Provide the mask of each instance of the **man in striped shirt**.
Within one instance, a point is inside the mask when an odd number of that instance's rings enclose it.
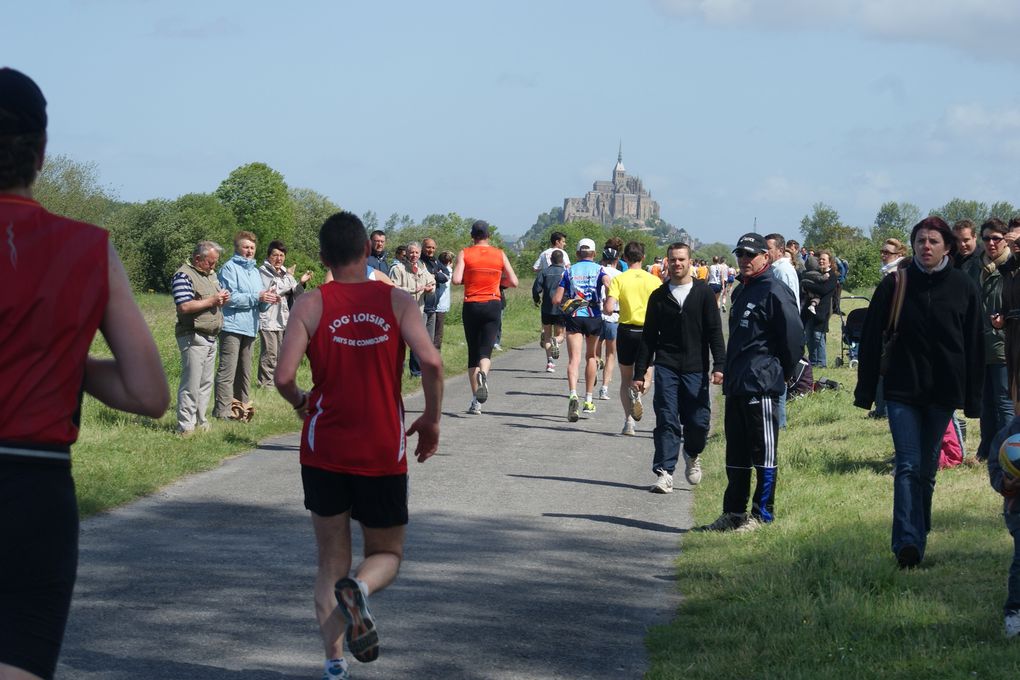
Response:
[[[214,269],[224,248],[211,241],[202,241],[195,245],[190,261],[180,267],[171,279],[171,289],[177,311],[176,338],[181,355],[182,366],[177,409],[178,433],[188,437],[197,429],[209,430],[206,413],[212,390],[216,351],[216,339],[223,325],[222,306],[230,300],[230,293],[220,287]]]

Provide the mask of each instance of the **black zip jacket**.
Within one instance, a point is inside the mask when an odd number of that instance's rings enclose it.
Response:
[[[559,309],[552,304],[552,298],[562,279],[565,268],[561,265],[550,265],[536,275],[532,290],[534,303],[541,303],[541,313],[548,315],[559,313]]]
[[[709,352],[712,356],[711,372],[723,372],[725,350],[720,313],[715,301],[714,293],[705,281],[695,279],[682,309],[670,291],[669,282],[665,283],[650,295],[647,305],[641,343],[635,362],[634,376],[643,376],[650,364],[667,367],[679,373],[710,373]]]
[[[732,302],[729,324],[729,341],[724,375],[723,392],[729,396],[770,395],[778,397],[785,392],[787,379],[791,377],[802,352],[803,329],[793,292],[773,274],[771,267],[767,267],[762,273],[754,277],[745,277]]]
[[[925,273],[912,260],[907,267],[907,287],[888,372],[883,381],[884,399],[916,406],[935,406],[947,409],[963,409],[967,417],[980,417],[984,364],[984,343],[982,335],[982,308],[977,284],[964,272],[949,265],[939,272]],[[895,289],[895,276],[886,276],[877,287],[865,318],[859,350],[858,384],[855,393],[855,406],[868,409],[872,406],[878,381],[883,332],[888,322]]]

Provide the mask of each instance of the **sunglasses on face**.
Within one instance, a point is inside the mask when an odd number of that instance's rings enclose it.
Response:
[[[981,238],[982,241],[986,243],[998,243],[1006,239],[1001,236],[994,236],[986,235]]]

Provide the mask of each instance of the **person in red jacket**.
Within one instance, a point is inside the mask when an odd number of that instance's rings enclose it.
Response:
[[[418,304],[405,290],[365,278],[370,241],[358,216],[345,211],[329,217],[320,230],[320,253],[334,280],[298,298],[290,316],[275,375],[277,389],[303,419],[300,454],[305,506],[311,513],[319,557],[315,591],[316,612],[326,654],[324,678],[341,680],[350,676],[343,655],[344,640],[355,658],[365,663],[377,659],[379,652],[378,632],[368,606],[368,596],[393,583],[402,560],[407,512],[407,435],[419,433],[414,455],[422,463],[437,451],[443,386],[442,360],[427,331]],[[400,378],[407,346],[418,356],[425,399],[425,411],[404,433]],[[352,564],[350,519],[360,522],[364,538],[365,557],[353,578],[348,576]],[[313,384],[311,391],[302,391],[295,382],[298,368],[306,352],[310,361]]]
[[[78,515],[69,448],[77,439],[83,391],[113,408],[158,418],[169,406],[169,389],[156,345],[134,298],[122,265],[104,229],[50,213],[32,198],[31,187],[43,165],[47,124],[46,101],[36,83],[18,71],[0,68],[0,274],[6,285],[0,301],[0,490],[0,679],[19,680],[53,677],[62,640],[77,571]],[[88,351],[97,330],[101,331],[114,357],[110,359],[90,358]]]

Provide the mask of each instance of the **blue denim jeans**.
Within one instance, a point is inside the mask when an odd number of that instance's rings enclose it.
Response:
[[[778,425],[779,429],[785,429],[787,422],[787,407],[788,389],[778,398],[778,409],[777,407]]]
[[[981,439],[976,454],[979,460],[987,460],[990,445],[996,434],[1012,420],[1014,413],[1013,404],[1009,393],[1008,376],[1005,364],[989,364],[985,366],[981,413],[980,418],[980,431]]]
[[[654,448],[653,473],[663,470],[672,474],[676,467],[682,444],[688,456],[695,457],[703,451],[705,447],[711,418],[711,406],[709,394],[710,379],[708,373],[679,373],[667,367],[656,365],[653,407],[656,417],[656,425],[653,432]]]
[[[894,490],[892,533],[892,549],[895,554],[905,546],[915,546],[923,559],[927,536],[931,526],[931,504],[936,478],[940,445],[953,411],[935,406],[915,406],[889,400],[887,406],[889,425],[895,450]]]
[[[827,364],[826,349],[826,332],[819,329],[820,325],[817,320],[813,315],[809,315],[804,325],[804,341],[808,350],[808,360],[812,366],[825,368]]]
[[[1014,546],[1014,554],[1009,572],[1007,597],[1004,607],[1004,615],[1020,611],[1020,514],[1010,513],[1004,515],[1006,526],[1013,538]]]

